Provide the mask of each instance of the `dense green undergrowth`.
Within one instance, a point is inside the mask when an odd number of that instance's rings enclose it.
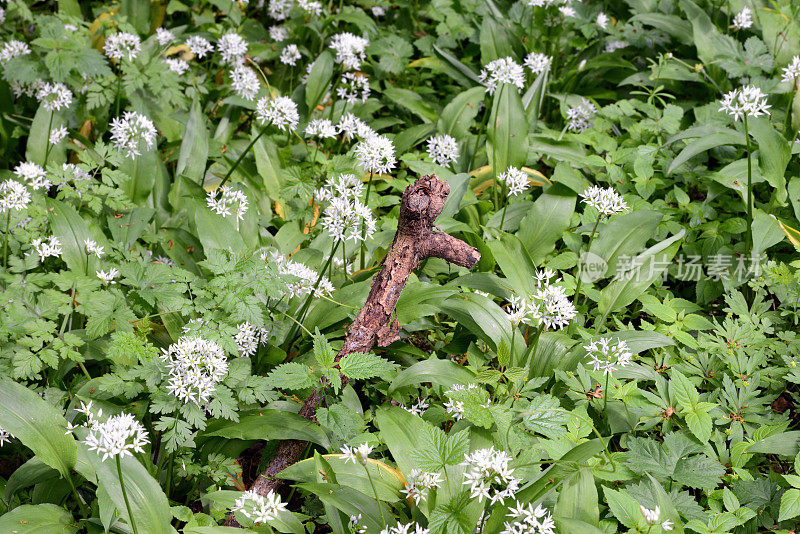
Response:
[[[794,532],[800,513],[800,430],[797,423],[800,188],[800,96],[800,4],[792,0],[365,0],[356,2],[297,0],[123,0],[119,3],[9,0],[0,4],[0,238],[0,532],[224,533],[229,512],[250,532],[433,533]],[[448,183],[451,192],[436,226],[477,248],[482,258],[471,270],[429,257],[412,273],[395,310],[401,338],[385,348],[334,358],[397,229],[400,195],[416,178],[429,173]],[[281,473],[281,490],[263,496],[247,491],[284,439],[308,441],[302,460]],[[321,393],[315,422],[299,416],[300,406],[315,388]]]

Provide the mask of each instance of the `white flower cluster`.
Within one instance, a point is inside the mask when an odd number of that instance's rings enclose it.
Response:
[[[601,12],[597,16],[595,21],[597,26],[601,28],[602,29],[606,29],[610,20],[610,19],[605,13]]]
[[[315,0],[297,0],[298,6],[307,14],[313,16],[319,17],[322,13],[322,5],[319,1]]]
[[[739,30],[746,29],[752,27],[753,23],[752,12],[748,7],[744,7],[734,18],[732,22],[732,25],[735,30]]]
[[[224,218],[233,215],[231,211],[234,205],[236,206],[234,216],[237,221],[242,220],[249,207],[248,200],[245,194],[241,191],[232,189],[227,184],[216,190],[209,191],[207,195],[207,207]]]
[[[313,119],[306,125],[305,134],[309,136],[315,136],[323,139],[336,137],[338,129],[329,119]]]
[[[0,64],[4,65],[13,58],[23,56],[31,53],[30,47],[24,42],[12,39],[4,44],[0,51]]]
[[[603,370],[603,374],[610,375],[614,373],[618,368],[626,366],[630,364],[633,356],[625,342],[618,339],[616,345],[611,338],[604,337],[594,341],[583,347],[587,352],[592,366],[595,371]]]
[[[581,103],[576,106],[569,107],[567,111],[567,125],[568,129],[577,132],[582,132],[590,128],[593,124],[593,119],[597,112],[595,105],[588,98],[582,98]]]
[[[110,127],[112,135],[112,141],[116,148],[121,152],[125,152],[125,156],[133,159],[142,154],[140,153],[143,144],[146,150],[150,150],[154,146],[157,134],[157,131],[152,121],[147,117],[134,111],[125,111],[122,116],[112,119]]]
[[[446,413],[450,414],[456,421],[463,419],[465,412],[464,403],[462,401],[449,398],[443,405],[445,409]],[[445,394],[447,396],[455,392],[460,391],[478,390],[481,388],[473,383],[465,385],[456,384],[446,391]]]
[[[238,34],[231,32],[222,36],[217,43],[217,49],[221,56],[221,63],[224,65],[237,65],[244,62],[244,55],[246,54],[248,46],[247,42]]]
[[[514,521],[508,521],[504,523],[505,529],[500,534],[555,534],[555,524],[551,513],[545,508],[538,504],[534,509],[533,503],[526,505],[517,501],[516,507],[510,507],[508,516]]]
[[[486,92],[493,95],[499,84],[504,83],[510,84],[516,86],[519,92],[523,89],[525,81],[523,67],[517,63],[510,57],[504,57],[492,61],[485,66],[481,71],[479,75],[479,79],[486,87]]]
[[[66,138],[68,134],[68,129],[62,125],[52,129],[49,138],[49,142],[52,146],[58,144]]]
[[[365,51],[369,43],[368,39],[346,32],[332,36],[329,47],[336,52],[335,61],[342,64],[346,70],[355,70],[360,68],[361,62],[365,60]]]
[[[357,144],[354,150],[356,158],[364,169],[369,172],[375,174],[384,174],[390,172],[396,165],[394,143],[388,138],[381,135],[374,135],[367,138]]]
[[[317,296],[327,295],[333,292],[335,288],[326,276],[321,276],[319,284],[315,290],[314,285],[319,277],[319,273],[305,265],[288,259],[276,251],[262,254],[262,260],[269,256],[269,261],[273,262],[277,267],[279,275],[289,275],[298,278],[298,280],[286,283],[285,293],[291,298],[298,296],[305,296],[313,293]]]
[[[239,511],[248,518],[253,520],[256,523],[262,523],[277,519],[279,513],[287,510],[287,505],[281,501],[280,497],[275,492],[270,491],[265,498],[253,491],[245,491],[235,502],[230,511]]]
[[[800,78],[800,56],[794,56],[791,61],[787,66],[782,69],[782,81],[786,81],[794,83],[797,83],[798,78]]]
[[[175,40],[175,37],[173,33],[167,29],[163,28],[164,27],[159,27],[156,31],[156,39],[160,46],[165,46],[169,44]]]
[[[106,284],[116,284],[115,279],[120,274],[118,269],[112,267],[108,271],[102,270],[96,271],[96,276],[102,281]]]
[[[258,93],[261,87],[257,74],[251,69],[242,64],[237,66],[230,72],[231,80],[231,85],[234,91],[242,98],[251,102]]]
[[[37,99],[43,108],[49,111],[54,111],[69,107],[72,102],[73,94],[63,83],[42,83],[36,94]]]
[[[552,57],[542,53],[529,53],[524,60],[524,65],[530,69],[533,74],[539,74],[550,71],[552,63]]]
[[[516,493],[523,480],[513,477],[513,469],[509,469],[509,462],[513,459],[504,451],[496,451],[493,447],[476,450],[471,454],[466,454],[464,462],[460,464],[468,468],[464,474],[465,481],[462,483],[470,486],[471,498],[477,498],[481,503],[485,497],[493,504],[513,497]]]
[[[268,29],[270,38],[277,42],[281,42],[288,39],[289,35],[287,29],[283,27],[279,26],[273,26]]]
[[[0,427],[0,447],[1,447],[6,443],[10,443],[10,440],[14,437],[11,433]]]
[[[753,85],[749,85],[726,93],[720,103],[719,111],[724,112],[733,117],[735,121],[743,120],[745,116],[756,117],[763,115],[769,115],[768,109],[772,106],[767,104],[767,96],[757,87]]]
[[[144,453],[143,445],[149,443],[148,434],[143,426],[131,415],[123,412],[117,415],[111,416],[104,422],[99,422],[96,417],[89,415],[88,426],[89,432],[84,442],[90,450],[96,451],[98,455],[102,455],[101,461],[111,458],[132,456],[133,452]],[[91,402],[88,406],[84,405],[85,413],[90,414]],[[97,414],[98,419],[102,414],[101,409]]]
[[[191,53],[201,59],[210,53],[213,49],[213,45],[205,38],[198,36],[191,36],[185,43]]]
[[[131,62],[137,57],[141,50],[141,39],[136,35],[124,32],[118,32],[106,37],[104,48],[105,55],[111,59],[116,60],[120,60],[124,58]]]
[[[587,189],[580,195],[586,204],[595,208],[602,215],[609,216],[627,211],[628,207],[622,196],[617,193],[613,188],[602,188],[596,185]]]
[[[427,151],[428,155],[434,162],[443,167],[448,167],[459,158],[459,149],[458,144],[455,138],[446,134],[431,137],[427,142]]]
[[[291,66],[295,66],[302,56],[296,44],[287,44],[282,50],[279,59],[281,63],[287,65]]]
[[[420,398],[413,404],[409,407],[402,405],[401,406],[404,410],[410,413],[421,417],[427,409],[428,409],[429,405],[428,401],[423,398]]]
[[[43,189],[49,189],[52,184],[48,178],[45,170],[38,164],[31,162],[24,162],[17,165],[14,170],[14,174],[21,179],[25,180],[30,187],[34,190]]]
[[[657,524],[660,518],[660,507],[656,506],[654,510],[650,510],[640,504],[640,509],[644,518],[646,523],[651,526]],[[660,526],[665,531],[671,531],[674,527],[672,522],[667,519],[662,522]]]
[[[254,355],[257,351],[260,343],[267,343],[269,339],[269,331],[263,327],[256,326],[248,322],[245,322],[238,325],[237,329],[237,333],[234,337],[240,356],[248,357]]]
[[[442,477],[439,473],[430,472],[417,469],[412,469],[406,479],[406,487],[400,491],[405,494],[407,498],[412,498],[418,506],[426,498],[428,490],[441,487]]]
[[[315,191],[315,196],[322,201],[329,201],[336,197],[345,197],[360,198],[364,191],[365,187],[362,181],[358,179],[355,175],[347,173],[343,173],[330,180],[322,187]]]
[[[289,97],[281,96],[273,98],[266,96],[257,101],[256,111],[256,115],[259,121],[263,124],[268,123],[273,125],[282,131],[295,130],[299,121],[299,115],[296,104]]]
[[[509,195],[514,196],[524,193],[530,186],[528,174],[514,166],[508,167],[506,171],[497,176],[498,181],[506,185]]]
[[[20,211],[26,208],[31,200],[31,195],[27,188],[19,182],[10,179],[0,183],[0,212],[11,210]]]
[[[223,350],[218,344],[196,336],[184,336],[166,349],[162,349],[163,353],[160,357],[166,362],[170,373],[167,389],[171,394],[186,403],[193,402],[199,407],[207,403],[214,392],[217,384],[226,376],[228,369],[228,363]]]
[[[179,75],[182,75],[189,70],[190,66],[188,62],[178,58],[167,58],[161,61],[168,66],[169,71],[173,72]]]
[[[349,103],[354,103],[358,101],[366,102],[371,94],[371,91],[368,77],[365,74],[356,72],[345,72],[341,78],[339,86],[336,91],[339,97],[344,99]]]
[[[294,4],[293,0],[270,0],[268,6],[268,12],[269,16],[278,21],[285,20],[289,15]]]
[[[421,526],[415,522],[411,522],[406,524],[399,523],[392,527],[386,526],[379,534],[429,534],[430,530]]]
[[[556,278],[555,272],[549,269],[544,269],[535,273],[536,283],[536,288],[533,293],[524,298],[512,298],[510,307],[507,313],[510,321],[515,325],[521,322],[528,324],[534,323],[549,329],[561,329],[568,325],[577,315],[577,310],[561,286],[555,285],[562,279]]]
[[[99,245],[93,240],[87,237],[84,241],[85,249],[88,254],[94,254],[97,258],[101,258],[104,254],[104,247]]]
[[[52,235],[43,239],[37,238],[30,243],[42,260],[48,257],[59,257],[62,253],[62,246],[60,241],[56,236]]]
[[[363,121],[351,113],[349,112],[342,115],[337,126],[339,131],[345,140],[357,138],[364,139],[378,135],[372,128]]]
[[[614,40],[607,43],[604,49],[604,53],[612,53],[617,50],[625,48],[629,46],[628,42],[618,40]]]
[[[354,463],[361,463],[362,465],[366,465],[369,456],[374,449],[368,443],[363,443],[357,447],[352,447],[345,445],[340,449],[345,463],[351,461]]]

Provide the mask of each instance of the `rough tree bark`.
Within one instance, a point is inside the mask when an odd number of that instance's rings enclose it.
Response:
[[[434,175],[427,175],[417,179],[414,184],[407,187],[402,196],[398,226],[391,248],[380,264],[380,270],[373,279],[369,296],[348,330],[344,344],[336,359],[353,352],[369,352],[375,345],[386,346],[398,339],[399,323],[391,318],[401,292],[410,274],[424,258],[437,257],[460,266],[470,268],[481,258],[479,252],[464,242],[447,234],[434,229],[434,222],[442,210],[449,192],[449,184],[441,181]],[[276,477],[285,469],[300,459],[307,445],[306,441],[284,440],[279,445],[273,459],[265,470],[252,485],[251,490],[263,496],[277,489],[282,480]],[[315,421],[321,391],[315,389],[304,403],[298,414],[311,421]],[[225,523],[229,526],[239,526],[231,513]],[[344,386],[348,378],[341,376]]]

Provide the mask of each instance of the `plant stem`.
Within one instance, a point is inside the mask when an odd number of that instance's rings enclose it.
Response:
[[[221,188],[227,182],[234,171],[238,166],[250,150],[254,145],[267,130],[270,124],[267,124],[261,131],[250,143],[237,159],[234,164],[229,170],[226,174],[223,179],[220,183],[218,187]]]
[[[51,148],[51,144],[50,140],[54,115],[54,111],[51,111],[49,121],[47,142],[44,162],[43,166],[46,170],[48,161]]]
[[[361,247],[360,264],[360,268],[362,271],[365,267],[365,263],[366,247],[365,241],[366,235],[366,222],[362,221]],[[370,171],[370,173],[366,190],[364,204],[367,208],[369,207],[368,202],[370,194],[373,177],[373,171]]]
[[[606,412],[608,396],[608,389],[610,374],[606,373],[605,387],[604,389],[603,396],[604,402],[603,407],[603,411]]]
[[[136,526],[134,518],[129,502],[124,482],[122,473],[120,456],[118,454],[115,459],[116,461],[117,472],[120,483],[122,494],[124,499],[128,514],[130,525],[134,533],[134,534],[138,534],[138,530]]]
[[[6,222],[4,236],[3,255],[3,259],[4,275],[7,271],[8,253],[8,245],[10,230],[10,225],[11,211],[10,207],[7,211]]]
[[[378,506],[383,526],[385,527],[387,524],[385,520],[383,510],[379,499],[370,473],[366,463],[363,464],[363,465],[367,474],[368,479],[374,495],[376,502]]]
[[[90,514],[86,506],[78,492],[70,474],[67,473],[66,479],[77,502],[80,509],[80,512],[83,518],[89,518]]]
[[[751,146],[748,127],[747,114],[744,117],[744,124],[746,141],[747,159],[747,171],[748,176],[747,187],[747,219],[746,242],[746,255],[749,257],[751,253],[753,245],[752,226],[753,194],[752,187],[752,173],[751,150]]]
[[[578,301],[580,297],[580,291],[582,280],[581,276],[582,270],[582,265],[580,257],[582,250],[582,246],[579,250],[578,259],[578,264],[576,272],[576,287],[574,296],[575,302],[574,302],[576,309],[578,305]],[[601,214],[598,214],[598,217],[593,227],[589,240],[587,247],[587,253],[590,248],[594,238],[597,227],[602,216]]]

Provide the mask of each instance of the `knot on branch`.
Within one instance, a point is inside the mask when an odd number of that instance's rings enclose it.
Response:
[[[398,234],[421,236],[431,230],[435,220],[441,213],[449,193],[449,183],[440,180],[434,175],[427,175],[417,179],[413,184],[407,187],[402,196],[397,230]]]

